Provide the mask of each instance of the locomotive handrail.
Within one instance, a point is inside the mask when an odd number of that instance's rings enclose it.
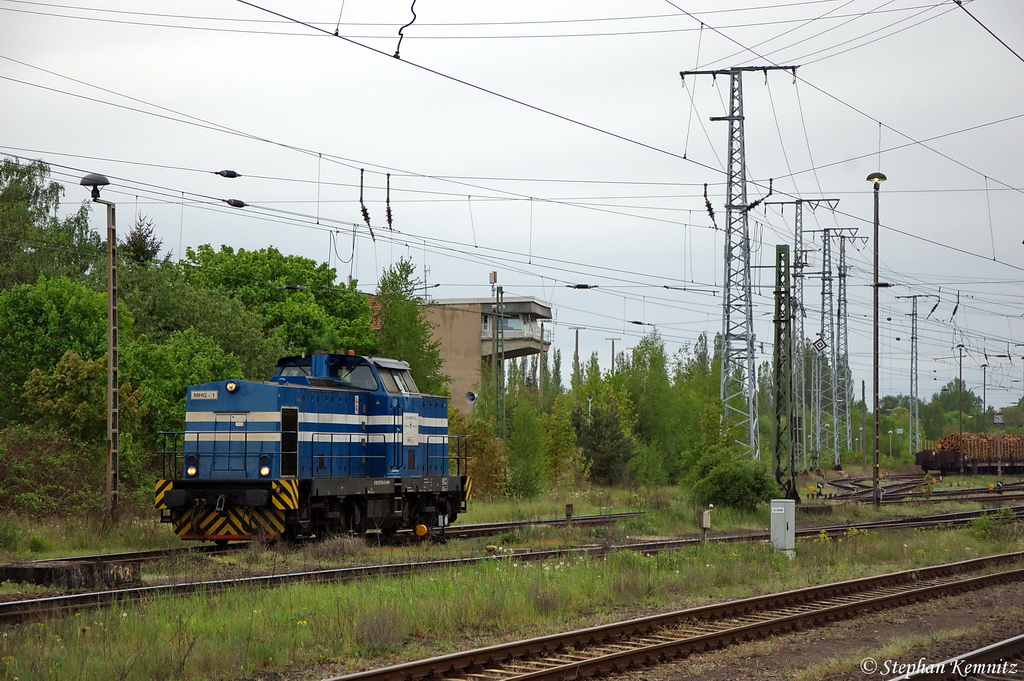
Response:
[[[280,430],[238,432],[210,430],[168,431],[158,433],[163,445],[157,452],[163,459],[164,477],[178,477],[184,467],[185,456],[191,454],[226,459],[229,468],[217,468],[217,470],[236,470],[250,478],[245,463],[247,457],[277,452],[267,451],[264,446],[268,441],[251,439],[252,435],[282,434]],[[425,434],[427,441],[427,461],[447,460],[449,464],[448,474],[462,475],[471,458],[468,454],[469,435]],[[360,432],[345,433],[311,432],[310,443],[327,443],[333,446],[338,443],[387,444],[387,434]],[[315,462],[312,468],[312,477],[318,477],[318,471],[323,471],[323,475],[329,475],[330,466],[319,467],[319,460],[329,461],[359,459],[387,460],[387,454],[321,454],[310,452]],[[201,443],[242,443],[243,451],[218,451],[200,448]],[[447,445],[447,451],[441,454],[431,454],[432,445]],[[242,468],[231,468],[232,459],[242,459]],[[185,443],[195,443],[196,450],[185,451]],[[254,447],[249,446],[258,442],[260,446]],[[169,439],[172,446],[166,447]],[[450,471],[453,463],[455,472]],[[400,432],[395,439],[397,443]]]
[[[351,445],[356,442],[367,445],[372,442],[381,443],[386,443],[386,434],[382,433],[347,432],[341,433],[316,431],[311,433],[310,444],[325,443],[332,447],[338,443]],[[312,460],[311,477],[333,477],[333,463],[337,460],[346,460],[361,459],[364,464],[366,460],[386,460],[386,454],[368,454],[364,453],[343,455],[331,453],[327,454],[318,453],[314,450],[310,452]],[[329,461],[331,465],[325,465]]]
[[[455,465],[455,475],[459,476],[463,475],[463,470],[464,464],[468,469],[468,461],[472,458],[468,455],[470,435],[432,434],[427,434],[427,453],[428,460],[441,458],[449,460],[449,475],[452,475],[451,466],[453,461]],[[443,440],[444,443],[448,445],[448,452],[440,456],[430,456],[430,448],[429,446],[434,439]],[[452,440],[455,440],[455,455],[452,454]]]

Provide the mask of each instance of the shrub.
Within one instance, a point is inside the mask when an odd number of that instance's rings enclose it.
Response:
[[[985,537],[991,534],[996,529],[996,520],[990,515],[984,514],[972,520],[970,526],[972,534],[978,537]]]
[[[20,543],[18,530],[12,523],[0,521],[0,548],[9,551],[16,551]]]
[[[737,459],[717,465],[694,486],[694,499],[700,505],[717,504],[751,512],[761,503],[767,502],[779,493],[779,487],[763,462],[744,459]]]
[[[514,544],[522,542],[522,537],[518,532],[512,531],[507,531],[498,536],[499,544]]]
[[[99,447],[84,446],[70,440],[65,434],[29,426],[14,425],[0,431],[0,446],[5,447],[6,455],[0,462],[0,510],[38,517],[55,514],[65,516],[88,514],[103,508],[103,454]]]
[[[43,536],[32,534],[29,539],[28,547],[30,552],[35,553],[40,553],[46,551],[49,547],[49,543]]]

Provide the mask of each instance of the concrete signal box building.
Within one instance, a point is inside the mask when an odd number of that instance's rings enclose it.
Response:
[[[451,377],[452,404],[465,413],[470,413],[472,409],[464,397],[467,392],[475,391],[481,379],[481,366],[491,366],[495,342],[495,302],[493,298],[434,300],[426,309],[427,318],[434,324],[434,338],[440,341],[440,354],[444,361],[442,371]],[[504,297],[504,316],[500,321],[503,331],[504,359],[515,359],[548,351],[551,343],[551,328],[542,328],[544,321],[552,319],[550,304],[531,297]]]

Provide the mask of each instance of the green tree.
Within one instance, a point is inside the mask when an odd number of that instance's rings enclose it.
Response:
[[[21,285],[0,293],[0,418],[12,420],[21,418],[23,409],[22,388],[34,368],[49,374],[68,349],[84,359],[94,359],[104,356],[106,351],[107,315],[106,295],[94,292],[64,277],[52,279],[41,277],[35,285]],[[118,317],[122,340],[132,337],[133,322],[131,314],[126,312]]]
[[[664,343],[657,331],[653,331],[642,339],[633,350],[631,359],[622,363],[622,369],[613,377],[627,389],[637,417],[635,433],[640,445],[636,459],[630,462],[630,469],[636,479],[651,484],[676,481],[681,467],[680,454],[693,441],[696,424],[695,414],[682,406],[692,402],[687,386],[677,377],[674,385],[669,373],[669,361],[664,348]]]
[[[472,485],[472,494],[477,497],[491,498],[504,495],[509,463],[506,443],[495,436],[495,427],[493,415],[486,418],[465,416],[456,408],[449,406],[449,433],[458,436],[468,436],[469,458],[468,464],[464,471],[469,474]]]
[[[543,491],[545,468],[544,445],[545,432],[539,414],[527,401],[521,399],[516,405],[512,416],[511,431],[508,437],[509,455],[508,475],[506,482],[506,493],[509,497],[517,499],[529,499],[537,497]]]
[[[237,358],[221,349],[214,340],[194,329],[172,333],[163,344],[152,343],[146,336],[140,336],[124,348],[121,365],[122,375],[141,389],[143,402],[149,410],[148,431],[144,436],[151,437],[158,431],[179,431],[184,426],[186,391],[188,386],[241,376],[241,365]]]
[[[102,444],[107,436],[107,355],[94,359],[83,359],[69,349],[50,373],[33,368],[30,380],[25,382],[23,396],[29,411],[37,415],[36,425],[67,433],[81,443]],[[147,410],[141,403],[142,393],[128,382],[122,382],[118,391],[119,431],[132,432],[137,430],[141,418]]]
[[[206,289],[189,282],[175,264],[166,261],[145,265],[129,261],[121,267],[119,292],[122,308],[131,311],[136,321],[136,334],[147,336],[151,343],[162,344],[171,334],[193,328],[212,339],[225,351],[238,357],[242,367],[242,377],[263,381],[272,374],[277,360],[289,353],[280,335],[268,335],[260,315],[249,310],[241,300],[219,290]]]
[[[553,401],[551,412],[541,415],[544,428],[544,456],[546,463],[547,476],[553,485],[564,491],[569,491],[575,488],[578,482],[585,480],[590,475],[591,462],[576,445],[577,435],[572,420],[572,400],[570,395],[560,394]]]
[[[186,251],[185,271],[187,280],[202,288],[219,291],[238,299],[250,310],[259,315],[268,335],[277,336],[289,354],[320,349],[342,353],[350,348],[361,353],[367,352],[374,346],[367,298],[356,289],[356,282],[340,286],[334,285],[335,271],[326,265],[298,256],[285,256],[272,246],[256,251],[237,250],[224,246],[215,252],[208,244]]]
[[[421,392],[442,395],[448,394],[447,384],[451,378],[442,372],[443,361],[439,354],[440,341],[432,338],[433,325],[426,317],[421,300],[415,296],[415,289],[422,284],[415,276],[415,268],[412,261],[403,258],[383,272],[374,301],[375,317],[379,324],[375,342],[375,350],[378,355],[404,360],[410,364],[413,377]]]
[[[134,225],[120,243],[119,250],[119,259],[124,259],[128,261],[143,265],[149,264],[157,259],[163,242],[154,236],[154,223],[140,213],[137,217]]]
[[[22,162],[16,159],[0,160],[0,284],[0,290],[33,283],[41,276],[81,278],[105,259],[104,239],[89,229],[87,205],[83,205],[75,214],[63,219],[56,217],[64,189],[59,183],[49,181],[50,168],[42,161]]]

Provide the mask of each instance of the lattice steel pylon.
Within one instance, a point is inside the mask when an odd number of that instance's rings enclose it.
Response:
[[[852,436],[850,408],[853,401],[852,375],[849,366],[848,328],[849,310],[847,292],[848,270],[846,258],[846,242],[851,239],[857,239],[867,242],[866,238],[843,233],[848,230],[839,230],[836,236],[840,242],[838,273],[838,288],[836,330],[836,352],[835,379],[837,400],[835,408],[837,458],[835,462],[838,466],[840,448],[847,451],[852,450]]]
[[[794,251],[791,259],[792,269],[792,327],[793,343],[792,347],[793,367],[793,412],[795,416],[793,431],[794,462],[799,461],[803,469],[807,470],[807,438],[805,425],[806,406],[805,353],[804,319],[807,315],[803,300],[803,270],[807,261],[803,245],[803,202],[798,199],[795,203],[794,232]]]
[[[918,294],[906,296],[896,296],[896,298],[911,299],[912,303],[911,322],[911,379],[909,412],[908,437],[908,444],[910,453],[916,453],[920,448],[918,419],[919,389],[918,360],[918,298],[929,297],[939,299],[939,295],[931,294]]]
[[[834,371],[835,401],[835,422],[834,426],[835,438],[835,463],[834,468],[838,470],[841,466],[840,452],[851,448],[850,435],[850,414],[851,388],[848,367],[848,328],[847,317],[848,305],[846,291],[847,278],[846,263],[846,237],[840,233],[839,238],[838,289],[836,327],[836,346]]]
[[[817,424],[819,428],[819,442],[825,447],[831,446],[835,461],[838,461],[838,451],[835,445],[835,422],[836,384],[835,379],[836,353],[831,245],[831,230],[825,227],[822,237],[821,306],[821,324],[820,339],[824,345],[820,353],[819,364],[821,368],[819,372],[821,407]],[[822,439],[820,428],[827,423],[831,425],[832,437]],[[826,416],[832,416],[831,420],[826,420]]]
[[[725,121],[729,123],[728,146],[724,281],[723,286],[723,318],[720,396],[724,406],[724,421],[730,432],[738,430],[741,434],[736,441],[751,458],[758,459],[760,454],[757,412],[756,358],[754,348],[755,336],[753,326],[750,251],[746,178],[742,91],[742,72],[749,71],[790,70],[795,74],[796,66],[736,67],[726,70],[700,71],[686,71],[679,73],[683,79],[688,75],[728,75],[730,79],[730,109],[728,117],[712,117],[711,121]]]

